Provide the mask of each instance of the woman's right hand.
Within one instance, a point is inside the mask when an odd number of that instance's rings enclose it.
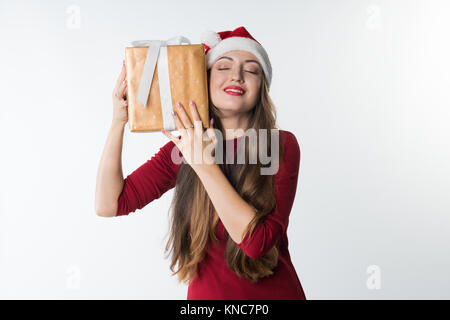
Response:
[[[112,95],[113,103],[113,123],[119,123],[125,125],[128,120],[128,111],[127,86],[126,73],[125,60],[123,66]]]

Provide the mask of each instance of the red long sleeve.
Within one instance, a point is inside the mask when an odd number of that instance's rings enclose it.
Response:
[[[296,137],[287,131],[285,135],[281,135],[282,139],[287,139],[280,142],[285,144],[285,153],[283,161],[274,177],[276,202],[276,208],[266,216],[264,221],[258,224],[250,237],[248,232],[241,243],[237,245],[243,250],[245,254],[254,259],[261,257],[271,249],[280,239],[287,229],[289,219],[289,215],[294,201],[297,185],[300,161],[300,149]]]
[[[180,165],[173,162],[171,158],[172,149],[176,148],[180,157],[182,157],[181,153],[172,141],[168,141],[153,157],[138,168],[124,179],[124,184],[122,192],[118,200],[118,207],[116,216],[127,215],[137,209],[141,209],[152,201],[159,198],[167,191],[174,187],[178,171]]]

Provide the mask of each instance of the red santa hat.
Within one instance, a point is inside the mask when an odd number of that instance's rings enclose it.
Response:
[[[217,33],[213,31],[207,31],[202,34],[201,41],[205,48],[207,69],[210,69],[216,59],[225,53],[234,50],[241,50],[250,52],[257,57],[263,69],[268,88],[271,82],[272,72],[271,64],[267,53],[261,44],[257,40],[252,37],[245,27],[241,26],[232,31],[223,31]]]

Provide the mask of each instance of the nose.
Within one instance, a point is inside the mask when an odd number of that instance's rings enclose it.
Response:
[[[240,66],[235,66],[233,69],[232,75],[232,79],[233,81],[242,82],[243,80],[242,74],[242,70],[241,70]]]

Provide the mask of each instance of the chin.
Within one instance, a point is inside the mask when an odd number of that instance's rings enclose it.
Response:
[[[216,105],[220,110],[227,111],[236,111],[241,110],[245,108],[245,105],[240,103],[235,103],[228,101]]]

